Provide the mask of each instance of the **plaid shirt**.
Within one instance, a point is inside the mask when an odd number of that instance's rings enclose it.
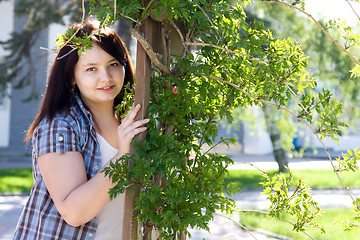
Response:
[[[71,226],[66,223],[57,210],[46,187],[40,172],[37,159],[42,154],[53,152],[60,154],[70,151],[77,151],[82,153],[84,159],[87,177],[89,179],[93,177],[101,168],[101,155],[99,146],[97,142],[91,114],[85,108],[79,96],[76,96],[76,103],[72,106],[69,114],[57,114],[55,118],[50,122],[45,119],[42,120],[33,135],[32,141],[33,147],[33,169],[34,185],[32,189],[28,200],[21,215],[15,232],[14,239],[42,240],[47,239],[51,240],[88,239],[94,239],[97,227],[97,222],[96,218],[83,225],[76,227]]]

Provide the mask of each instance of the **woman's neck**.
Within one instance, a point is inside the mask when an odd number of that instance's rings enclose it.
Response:
[[[107,131],[108,130],[110,126],[114,126],[116,123],[118,126],[119,122],[115,116],[113,105],[114,104],[106,104],[96,105],[92,104],[94,105],[88,106],[90,112],[91,112],[94,123],[95,129],[100,135],[103,131]]]

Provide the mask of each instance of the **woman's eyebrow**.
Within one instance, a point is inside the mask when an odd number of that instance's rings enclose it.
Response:
[[[94,63],[91,62],[87,63],[86,63],[81,66],[84,67],[98,65],[98,63]],[[115,61],[119,61],[115,58],[114,58],[110,60],[109,59],[108,63]]]
[[[80,65],[83,67],[84,67],[97,65],[97,63],[86,63],[84,64]]]
[[[107,62],[119,61],[115,58],[112,59]]]

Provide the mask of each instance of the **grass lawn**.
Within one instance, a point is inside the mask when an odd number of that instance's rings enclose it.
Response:
[[[320,216],[315,219],[317,223],[325,228],[325,234],[322,234],[319,229],[313,228],[307,229],[306,232],[315,239],[320,240],[360,240],[360,231],[348,233],[344,232],[340,224],[333,222],[341,216],[347,217],[346,216],[351,213],[351,209],[328,209]],[[288,223],[268,216],[260,213],[248,212],[246,213],[240,213],[240,223],[249,228],[259,228],[263,229],[279,234],[290,237],[294,239],[307,240],[311,238],[302,233],[292,231],[292,226]],[[293,220],[289,217],[283,216],[281,217],[289,221]]]
[[[341,184],[333,171],[329,169],[315,169],[311,170],[293,170],[294,177],[299,176],[308,184],[313,188],[341,188]],[[229,176],[225,180],[225,184],[232,182],[236,186],[242,188],[263,188],[259,183],[265,180],[260,171],[256,170],[229,170]],[[352,172],[344,172],[340,173],[340,176],[347,187],[360,187],[360,172],[358,171],[354,173]],[[275,170],[270,170],[266,172],[271,176],[279,172]],[[287,177],[290,174],[286,174]]]
[[[33,185],[32,171],[29,167],[28,169],[0,169],[0,193],[26,193],[30,192],[31,188]]]
[[[29,192],[33,184],[31,169],[0,169],[0,193],[20,193]],[[313,170],[294,170],[293,172],[294,176],[300,176],[313,188],[342,188],[336,176],[331,170],[323,169],[315,169]],[[265,179],[261,176],[261,172],[257,170],[230,170],[229,175],[225,180],[225,184],[233,182],[235,186],[242,188],[263,188],[259,183]],[[360,172],[350,173],[345,172],[340,174],[345,184],[349,187],[360,187]],[[267,171],[269,175],[273,175],[277,173],[276,169]]]

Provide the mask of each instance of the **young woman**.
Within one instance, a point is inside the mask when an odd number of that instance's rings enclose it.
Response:
[[[121,119],[115,113],[115,106],[122,101],[125,91],[124,86],[129,83],[133,85],[133,71],[128,52],[121,38],[111,29],[107,27],[99,32],[98,21],[90,20],[82,25],[76,24],[72,26],[77,32],[76,37],[90,36],[94,46],[79,57],[77,51],[72,51],[71,43],[59,50],[48,79],[48,85],[38,113],[27,134],[27,142],[32,138],[33,152],[33,166],[34,184],[28,201],[20,217],[14,239],[27,239],[31,240],[40,239],[121,239],[123,202],[123,194],[110,202],[108,192],[113,185],[109,179],[102,173],[101,169],[130,151],[130,145],[134,136],[146,129],[144,125],[150,120],[146,119],[135,121],[134,119],[141,105],[133,106],[125,118]]]

